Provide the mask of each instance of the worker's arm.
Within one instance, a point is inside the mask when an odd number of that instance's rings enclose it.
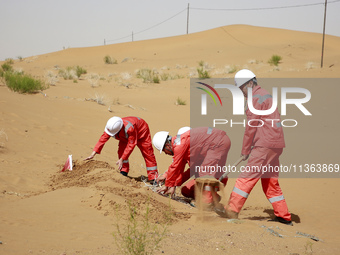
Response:
[[[122,161],[124,160],[128,160],[129,157],[132,152],[137,144],[137,131],[134,126],[131,126],[126,132],[128,136],[127,146],[126,146],[123,154],[121,157]]]
[[[96,154],[100,154],[102,149],[107,141],[111,138],[110,137],[105,131],[101,136],[97,143],[96,144],[90,156],[84,159],[84,160],[88,160],[93,159]]]
[[[182,140],[180,145],[177,145],[174,149],[174,155],[172,164],[170,165],[168,170],[167,171],[167,178],[164,186],[173,187],[176,185],[176,181],[178,178],[184,171],[187,160],[188,155],[185,154],[189,153],[190,142],[190,137],[187,137],[188,141],[186,141]]]

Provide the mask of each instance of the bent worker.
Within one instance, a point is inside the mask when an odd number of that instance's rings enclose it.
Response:
[[[273,168],[279,165],[279,158],[285,145],[283,130],[280,119],[280,115],[277,109],[272,113],[268,115],[257,115],[251,112],[247,107],[246,112],[248,123],[251,121],[251,125],[247,125],[244,134],[241,155],[244,161],[249,158],[245,169],[252,169],[255,171],[242,172],[236,182],[228,203],[226,207],[220,211],[215,211],[222,216],[230,218],[238,218],[238,215],[247,199],[251,191],[261,177],[262,188],[267,198],[273,207],[276,218],[274,220],[288,225],[292,225],[291,219],[291,215],[288,211],[287,205],[278,181],[279,172],[276,172],[264,175],[261,170],[265,167],[271,166]],[[243,94],[246,99],[252,98],[252,103],[255,109],[260,110],[266,110],[271,109],[272,103],[272,96],[265,90],[258,85],[255,74],[249,70],[244,69],[237,72],[235,76],[235,80],[236,86],[240,88]],[[264,121],[264,119],[271,119],[273,122]]]
[[[152,145],[150,132],[148,124],[141,118],[137,117],[124,117],[122,118],[114,116],[108,120],[103,133],[95,146],[91,155],[84,160],[91,160],[96,154],[100,154],[106,142],[112,137],[119,140],[118,149],[118,157],[119,159],[116,163],[122,175],[127,176],[129,172],[129,157],[136,145],[140,150],[145,161],[148,178],[148,181],[153,182],[158,176],[157,164]]]
[[[157,182],[165,180],[165,186],[159,189],[157,193],[161,193],[174,195],[176,186],[180,186],[192,176],[198,177],[206,175],[210,175],[219,178],[224,172],[213,171],[209,171],[209,169],[225,166],[228,154],[231,144],[230,140],[225,131],[213,128],[203,127],[189,129],[185,132],[174,137],[169,136],[169,132],[161,131],[155,134],[152,141],[155,148],[164,153],[173,157],[173,161],[166,172],[161,176],[157,178]],[[182,187],[181,191],[182,195],[191,198],[195,198],[195,179],[189,181]],[[208,192],[203,191],[203,200],[207,203],[213,203],[211,191],[207,190]],[[186,164],[189,164],[189,169],[184,172]],[[225,186],[228,179],[226,178],[222,181]],[[199,170],[206,169],[203,171]]]

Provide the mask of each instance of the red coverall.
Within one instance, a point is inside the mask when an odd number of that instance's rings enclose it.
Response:
[[[253,120],[246,127],[243,140],[242,155],[246,155],[250,154],[246,170],[252,169],[253,171],[241,173],[237,180],[229,201],[229,209],[238,213],[242,208],[249,194],[260,178],[262,183],[262,188],[267,198],[273,207],[275,215],[289,221],[291,220],[291,214],[288,212],[288,208],[278,181],[279,172],[267,173],[263,175],[261,170],[264,166],[273,168],[279,167],[279,158],[285,146],[283,131],[280,120],[280,115],[277,109],[271,115],[255,115],[247,108],[246,113],[248,121]],[[252,100],[254,108],[258,110],[266,110],[271,108],[272,104],[272,98],[270,94],[259,86],[253,87],[253,98]],[[256,119],[262,120],[264,122],[256,121]],[[275,121],[268,121],[268,119],[273,120]]]
[[[177,137],[172,137],[173,152],[174,152],[173,162],[165,174],[166,176],[166,180],[165,185],[169,187],[180,186],[189,179],[193,174],[197,177],[207,175],[212,175],[218,179],[224,172],[210,172],[196,171],[196,166],[204,167],[211,166],[217,167],[218,166],[223,167],[226,163],[227,157],[231,144],[230,140],[224,131],[219,130],[206,127],[201,127],[199,128],[194,128]],[[194,190],[195,180],[191,180],[182,187],[181,191],[184,196],[194,198]],[[206,201],[212,201],[211,193],[207,191],[205,197]],[[187,162],[191,167],[184,172],[184,169]],[[227,181],[227,177],[222,181],[226,185]]]
[[[128,159],[134,148],[137,145],[143,155],[145,162],[149,181],[157,178],[158,174],[156,159],[154,155],[149,127],[147,123],[142,119],[138,117],[123,117],[123,126],[119,132],[114,136],[119,141],[118,150],[118,157],[123,159],[123,166],[121,171],[128,173],[129,171],[129,161]],[[105,144],[110,138],[111,136],[104,132],[95,146],[94,151],[99,154]]]

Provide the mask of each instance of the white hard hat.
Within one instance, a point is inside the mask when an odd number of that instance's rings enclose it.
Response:
[[[187,127],[183,127],[178,130],[177,134],[180,135],[186,132],[192,128],[185,126]]]
[[[161,132],[157,132],[154,136],[152,140],[152,142],[156,149],[160,151],[161,154],[164,147],[166,140],[168,136],[169,132],[163,131],[159,131]]]
[[[235,74],[235,85],[238,87],[240,87],[252,79],[256,77],[256,75],[251,71],[247,69],[243,69],[239,71]]]
[[[108,120],[104,130],[108,135],[113,136],[117,134],[119,132],[123,125],[123,120],[119,117],[115,117],[117,116],[113,117]]]

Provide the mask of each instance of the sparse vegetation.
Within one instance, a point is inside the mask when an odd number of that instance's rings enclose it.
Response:
[[[86,74],[87,73],[86,69],[83,68],[79,66],[76,66],[75,68],[77,77],[78,77],[79,79],[82,74]]]
[[[11,64],[9,63],[11,62],[6,62],[0,66],[2,67],[1,68],[3,72],[12,72],[13,70],[13,68]]]
[[[106,55],[104,58],[105,65],[106,64],[117,64],[117,60],[116,59],[111,57],[112,56]]]
[[[162,73],[160,76],[162,81],[171,80],[179,79],[184,78],[184,76],[177,74]]]
[[[95,93],[95,95],[93,97],[89,98],[85,98],[85,101],[92,101],[98,103],[100,105],[105,105],[103,106],[110,104],[110,99],[107,98],[106,95],[102,94]]]
[[[48,84],[52,86],[55,86],[58,81],[59,81],[57,77],[57,75],[55,75],[52,71],[48,71],[46,75],[45,76],[46,79]]]
[[[148,83],[160,83],[160,80],[158,74],[155,70],[151,70],[151,69],[144,68],[137,71],[136,76],[138,78],[144,79],[143,80],[143,82]]]
[[[113,234],[115,241],[117,245],[120,249],[123,254],[143,255],[149,254],[153,254],[160,247],[160,243],[165,237],[167,231],[168,223],[170,219],[165,223],[157,224],[152,224],[149,217],[150,209],[147,203],[146,211],[144,215],[142,220],[137,219],[138,217],[137,212],[135,207],[132,207],[131,202],[129,202],[129,217],[126,226],[121,227],[119,219],[117,219],[116,230]]]
[[[237,71],[237,67],[234,65],[230,66],[229,66],[227,73],[228,71],[229,74],[234,73]]]
[[[86,74],[87,73],[86,69],[83,68],[79,66],[74,66],[76,67],[66,67],[66,69],[60,69],[59,72],[59,76],[63,77],[66,80],[72,80],[79,79],[82,74]]]
[[[176,99],[176,105],[186,105],[186,101],[182,99],[179,97]]]
[[[269,64],[271,65],[278,66],[279,63],[282,59],[282,57],[278,55],[272,55],[272,56],[268,61]]]
[[[198,62],[199,66],[197,69],[197,71],[199,79],[205,79],[210,78],[210,74],[209,73],[207,69],[206,71],[206,63],[202,60]]]
[[[12,58],[9,58],[5,59],[6,63],[11,64],[11,65],[14,64],[14,60]]]
[[[200,68],[197,68],[197,72],[198,72],[199,79],[205,79],[210,78],[209,72],[202,67],[198,67]]]

